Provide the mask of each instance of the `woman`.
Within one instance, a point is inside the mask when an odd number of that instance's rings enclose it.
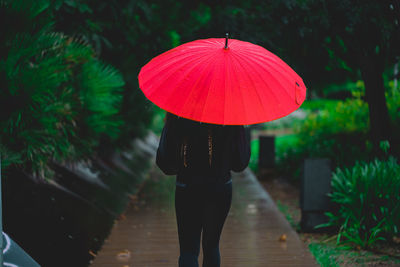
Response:
[[[243,170],[247,167],[250,157],[250,150],[249,139],[243,126],[227,126],[202,123],[182,118],[167,112],[166,121],[161,136],[156,159],[156,163],[166,175],[176,175],[175,204],[180,250],[179,267],[190,267],[199,266],[198,259],[200,248],[200,238],[202,231],[203,267],[220,266],[220,260],[219,241],[223,226],[231,205],[232,195],[232,187],[231,170],[238,172]]]

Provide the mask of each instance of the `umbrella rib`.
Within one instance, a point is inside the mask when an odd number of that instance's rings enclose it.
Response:
[[[295,104],[294,109],[289,109],[289,111],[281,114],[277,117],[273,119],[275,120],[283,117],[284,117],[296,110],[300,107],[300,105],[296,105]],[[285,92],[288,96],[289,94],[289,97],[293,98],[292,95],[290,95],[287,91],[286,89]],[[261,64],[258,62],[254,62],[260,66]],[[259,71],[258,73],[257,71],[258,75],[260,75]]]
[[[180,113],[188,101],[193,92],[193,89],[186,98],[182,105],[177,113]],[[196,86],[198,83],[200,79],[204,78],[204,75],[199,75],[194,84]],[[207,59],[202,61],[197,64],[197,65],[202,64],[212,57],[210,54],[206,54],[209,56],[205,58]],[[184,79],[181,79],[181,82],[178,83],[178,86],[175,87],[174,92],[177,88],[181,87],[179,86]],[[184,78],[186,78],[189,74],[193,72],[194,66],[193,69],[188,73],[187,74]],[[203,74],[207,69],[208,68],[204,68],[202,71]],[[212,62],[213,61],[210,61],[207,66],[209,66]]]
[[[257,53],[250,53],[247,51],[242,51],[244,55],[245,54],[252,57],[252,58],[256,59],[258,58],[254,56],[258,56],[264,59],[268,59],[267,60],[263,62],[276,71],[282,73],[287,80],[292,80],[290,79],[296,80],[296,78],[299,78],[298,74],[285,62],[281,59],[275,55],[269,55],[256,52]],[[285,65],[286,69],[280,65],[281,64]],[[272,64],[275,63],[277,64]]]
[[[225,110],[226,98],[226,89],[227,85],[226,84],[227,70],[226,65],[224,65],[223,72],[223,78],[224,76],[223,83],[223,92],[224,94],[222,106],[222,124],[225,124],[225,118],[226,114]]]
[[[281,82],[275,78],[274,79],[277,83],[281,85],[281,86],[284,90],[284,91],[289,97],[290,98],[295,102],[295,95],[291,93],[291,92],[287,90],[289,89],[290,91],[291,87],[285,86],[283,86]],[[296,80],[297,79],[290,80],[290,78],[283,76],[288,82],[289,85],[292,85],[292,89],[294,87]],[[266,68],[262,66],[262,64],[258,61],[254,60],[253,62],[258,65],[262,67],[263,69],[269,73],[270,73]],[[268,66],[276,70],[276,68],[272,65],[267,63]],[[273,77],[275,76],[270,75]]]
[[[276,64],[274,65],[266,61],[267,62],[262,62],[265,63],[269,67],[275,70],[275,71],[284,74],[281,76],[290,83],[294,83],[296,80],[297,79],[291,76],[293,75],[286,75],[287,72],[288,74],[288,71],[282,68],[278,68],[281,69],[281,72],[277,71],[277,67],[275,66],[280,66]],[[274,77],[271,73],[271,72],[266,69],[256,57],[255,58],[253,53],[253,55],[249,53],[244,53],[249,57],[251,61],[255,63],[272,76],[270,77]],[[283,86],[282,85],[282,83],[278,81],[274,78],[275,82],[276,81],[284,88],[286,93],[294,100],[294,96],[288,92],[286,87]],[[281,60],[282,62],[286,64],[286,66],[294,72],[294,70],[288,65],[283,61]],[[258,52],[257,55],[259,55]]]
[[[181,78],[179,82],[177,82],[175,87],[170,93],[170,95],[173,95],[176,90],[176,89],[180,87],[180,85],[193,70],[197,66],[205,61],[206,60],[200,61],[198,60],[204,58],[208,59],[209,54],[205,54],[200,57],[187,62],[185,62],[185,64],[181,66],[180,65],[180,69],[184,68],[189,65],[192,64],[192,70],[191,70],[188,72],[182,77]],[[162,88],[163,86],[168,80],[175,72],[171,72],[168,77],[164,78],[164,79],[157,88],[156,91],[158,88]],[[196,61],[198,62],[193,64],[191,63],[196,62]]]
[[[260,103],[262,108],[264,112],[265,115],[266,113],[266,111],[263,105],[263,102],[261,97],[256,86],[255,85],[253,80],[248,73],[249,72],[246,72],[244,67],[243,66],[242,62],[239,60],[236,61],[238,62],[240,67],[243,69],[243,74],[244,72],[253,85],[253,87],[254,87]],[[234,58],[235,57],[240,57],[241,59],[243,58],[238,55],[240,54],[232,54]]]
[[[294,101],[295,101],[295,96],[291,94],[287,91],[287,87],[282,85],[282,83],[273,76],[270,71],[267,70],[259,61],[254,58],[250,56],[248,56],[249,61],[251,61],[256,64],[270,75],[270,77],[276,81],[284,90],[285,93]],[[269,65],[269,67],[276,69],[270,64],[266,63],[264,63]],[[285,77],[289,82],[289,84],[292,83],[290,80]],[[260,75],[261,76],[258,71],[257,70],[258,75]],[[262,80],[264,83],[266,82],[262,79]],[[274,92],[274,94],[276,98],[276,94]],[[294,80],[293,82],[293,87],[294,85]],[[270,88],[272,87],[267,86]],[[273,92],[273,90],[270,91]]]
[[[159,75],[159,73],[169,68],[170,66],[182,61],[187,60],[187,58],[191,58],[193,54],[185,52],[189,49],[194,49],[192,48],[186,48],[192,44],[188,43],[174,48],[158,56],[146,64],[147,66],[151,66],[144,71],[148,72],[153,74],[151,75],[147,75],[147,80],[140,82],[141,85],[146,83]],[[197,52],[203,52],[205,56],[210,52],[206,49],[210,49],[210,45],[206,46],[207,45],[201,45],[203,46],[196,45]],[[175,56],[172,59],[165,62],[164,57],[171,57],[171,55]],[[145,69],[142,68],[141,72]],[[141,76],[141,73],[138,74]],[[198,59],[193,59],[196,60]]]
[[[166,62],[164,61],[162,57],[158,58],[157,59],[158,63],[149,61],[151,62],[148,63],[151,63],[151,68],[147,68],[149,69],[146,71],[151,71],[155,69],[159,72],[161,71],[160,68],[162,68],[162,70],[166,69],[170,66],[174,64],[179,61],[184,60],[191,57],[192,56],[184,53],[180,53],[176,55],[175,55],[173,59],[174,60],[169,60]]]
[[[183,61],[187,58],[191,56],[189,55],[187,56],[179,59],[179,60],[168,62],[168,63],[162,66],[164,68],[160,69],[157,69],[155,66],[150,68],[147,70],[145,71],[152,74],[151,76],[149,75],[146,81],[142,82],[142,84],[144,84],[150,81],[156,77],[158,76],[169,67],[179,61]],[[186,61],[184,64],[185,65],[180,66],[181,69],[185,67],[195,61],[199,59],[200,58],[196,58],[196,59]],[[171,72],[167,78],[164,78],[164,80],[168,80],[174,73],[175,72]],[[208,54],[204,54],[202,57],[207,55]],[[162,65],[162,61],[160,64]],[[172,64],[171,62],[172,62],[174,63]],[[159,64],[155,65],[158,66],[158,65]],[[156,69],[156,71],[153,70]],[[160,85],[161,86],[163,83]]]
[[[234,125],[252,124],[262,122],[264,117],[270,121],[287,115],[279,116],[299,106],[295,105],[296,94],[291,85],[295,86],[295,82],[299,82],[301,86],[305,86],[302,79],[289,65],[276,55],[262,47],[255,45],[247,48],[239,41],[231,39],[230,45],[231,51],[225,51],[221,54],[224,43],[224,39],[210,38],[183,44],[165,53],[148,62],[148,67],[144,66],[139,73],[139,84],[146,97],[155,101],[178,116],[200,121],[211,120],[215,124],[235,123]],[[275,109],[271,104],[272,102],[283,109]],[[220,113],[215,116],[209,115],[209,111]],[[234,108],[234,113],[228,112],[228,108]],[[292,106],[290,101],[294,101]],[[214,106],[218,102],[218,106]]]
[[[277,116],[272,120],[275,120],[283,117],[289,114],[298,108],[300,106],[295,106],[294,105],[295,109],[289,109],[289,112],[277,113],[276,112]],[[272,89],[271,91],[272,93],[279,103],[281,103],[280,98],[276,96],[276,95]],[[285,89],[284,91],[291,99],[292,97]],[[264,84],[270,88],[267,83],[263,80],[262,80]],[[256,73],[260,76],[262,75],[257,71],[255,70]]]
[[[246,112],[246,104],[245,106],[243,95],[240,89],[240,85],[238,89],[240,95],[241,95],[240,99],[242,103],[243,111],[245,114],[244,118],[248,118],[248,112]],[[238,85],[240,84],[238,80],[237,81],[237,76],[236,74],[238,73],[236,69],[236,65],[235,64],[231,64],[232,76],[235,80],[236,78],[236,83],[234,83]],[[233,62],[234,59],[232,55],[232,57],[231,56]]]
[[[212,82],[211,82],[209,87],[207,93],[206,99],[204,103],[204,107],[208,106],[207,105],[208,100],[209,98],[210,92],[212,88],[213,83],[215,80],[216,79],[212,79]],[[211,69],[211,71],[214,77],[216,68],[216,66],[219,64],[214,64],[213,69],[212,71]],[[200,118],[200,120],[203,120],[205,108],[202,111]],[[217,52],[215,53],[213,53],[213,55],[217,54]],[[215,63],[215,61],[213,62]],[[225,79],[225,76],[224,77]]]

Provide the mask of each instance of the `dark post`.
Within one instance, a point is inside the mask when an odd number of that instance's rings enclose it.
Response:
[[[270,169],[275,167],[275,136],[269,135],[260,135],[259,138],[259,169]]]
[[[330,210],[330,200],[327,194],[331,192],[331,163],[330,159],[324,158],[312,158],[304,160],[303,171],[301,183],[300,201],[301,213],[301,228],[305,231],[318,231],[314,227],[319,224],[326,223],[328,218],[323,213]]]

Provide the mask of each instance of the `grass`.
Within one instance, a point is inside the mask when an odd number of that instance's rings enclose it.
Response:
[[[317,243],[310,243],[308,247],[310,251],[313,255],[318,263],[319,264],[324,267],[339,267],[341,262],[342,261],[338,259],[338,255],[340,255],[337,250],[333,247],[329,246],[325,244]]]
[[[289,223],[290,223],[291,227],[297,231],[300,230],[300,226],[299,222],[297,222],[293,217],[291,213],[290,215],[289,208],[289,207],[281,202],[280,200],[277,200],[276,203],[277,206],[280,211],[281,212],[282,212]]]
[[[400,260],[391,257],[386,255],[381,255],[375,254],[369,251],[363,250],[349,250],[342,246],[335,245],[335,239],[329,238],[329,241],[327,242],[323,240],[316,240],[312,242],[308,245],[309,250],[313,255],[318,263],[323,267],[350,266],[399,266]]]

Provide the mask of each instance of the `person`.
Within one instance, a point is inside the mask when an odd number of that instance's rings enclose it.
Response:
[[[232,183],[231,170],[238,172],[243,171],[248,165],[251,153],[248,133],[242,125],[220,125],[203,123],[183,118],[167,112],[164,127],[162,131],[156,157],[156,163],[166,175],[176,175],[175,200],[175,205],[180,251],[180,255],[178,261],[179,267],[192,267],[199,266],[198,259],[200,248],[200,238],[202,232],[203,267],[215,267],[220,266],[220,259],[219,242],[223,226],[231,206],[232,196]]]

